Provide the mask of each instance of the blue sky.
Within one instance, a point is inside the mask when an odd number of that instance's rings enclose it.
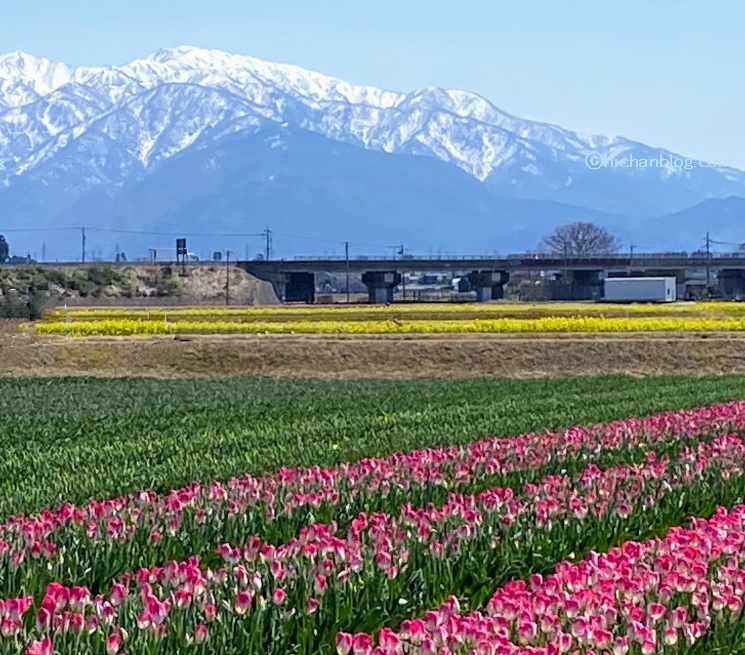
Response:
[[[188,44],[216,48],[299,65],[361,83],[405,91],[433,85],[476,91],[506,111],[585,132],[620,134],[695,157],[724,160],[745,169],[745,132],[742,128],[745,72],[745,2],[739,0],[538,0],[282,0],[27,0],[0,4],[0,51],[20,50],[76,64],[120,64],[163,47]]]

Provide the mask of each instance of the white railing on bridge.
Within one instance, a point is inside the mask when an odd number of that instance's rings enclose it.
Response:
[[[661,252],[659,253],[618,253],[603,255],[572,255],[565,257],[561,254],[537,253],[509,254],[505,256],[493,255],[408,255],[404,257],[380,255],[359,256],[350,256],[348,260],[357,262],[364,261],[481,261],[539,260],[561,261],[565,259],[572,262],[583,261],[611,261],[616,260],[622,262],[686,259],[703,260],[707,258],[707,252]],[[277,261],[316,262],[327,261],[346,261],[346,257],[342,255],[327,255],[323,256],[297,256],[290,260],[272,260]],[[712,253],[708,254],[708,259],[745,259],[745,252],[734,252],[730,253]]]

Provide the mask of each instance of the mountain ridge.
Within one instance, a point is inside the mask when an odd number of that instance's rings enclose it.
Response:
[[[83,203],[94,218],[117,202],[135,207],[139,201],[128,196],[179,155],[201,161],[193,149],[219,150],[229,137],[264,152],[264,145],[250,137],[266,130],[289,128],[324,138],[310,141],[318,150],[303,155],[324,162],[334,142],[364,150],[378,168],[372,176],[389,186],[367,190],[399,197],[398,222],[412,219],[402,208],[426,206],[427,202],[414,203],[383,169],[392,167],[392,160],[378,157],[373,153],[437,160],[452,170],[453,181],[443,186],[460,189],[462,206],[475,207],[489,198],[494,207],[504,206],[507,199],[526,201],[513,220],[530,224],[529,211],[542,212],[530,201],[555,203],[557,221],[566,214],[564,207],[575,207],[577,216],[622,216],[629,222],[679,212],[710,199],[745,195],[745,172],[733,168],[637,170],[632,168],[592,170],[585,160],[595,152],[609,159],[676,157],[683,156],[618,136],[587,135],[548,123],[526,120],[503,111],[486,98],[467,91],[430,87],[406,93],[359,85],[290,64],[277,64],[252,57],[190,46],[163,49],[120,66],[76,67],[18,52],[0,56],[0,210],[12,220],[53,225]],[[426,170],[441,181],[443,173],[406,158],[407,175],[414,180]],[[305,170],[309,185],[324,197],[322,172]],[[426,217],[415,217],[424,231],[428,223],[449,220],[435,211]],[[266,209],[265,221],[280,221],[280,201]],[[268,158],[279,167],[265,175],[278,177],[292,162]],[[352,168],[358,167],[362,153],[342,149]],[[483,188],[466,185],[455,172],[462,171]],[[237,188],[225,189],[228,198],[242,196]],[[306,198],[308,215],[315,216],[311,197]],[[226,174],[237,175],[229,163],[222,161]],[[137,227],[137,216],[120,217]],[[463,215],[479,223],[480,212]],[[338,198],[340,207],[349,206],[350,198]],[[156,225],[175,208],[152,220]],[[324,217],[316,216],[319,231]]]
[[[609,155],[618,156],[631,148],[645,145],[621,136],[590,135],[572,131],[551,123],[525,120],[502,110],[482,96],[464,90],[429,87],[406,93],[364,85],[353,85],[337,78],[290,64],[278,64],[253,57],[191,46],[180,46],[161,50],[148,57],[136,59],[122,66],[94,67],[71,67],[66,64],[22,53],[18,55],[24,63],[23,72],[35,63],[42,74],[16,75],[16,85],[23,84],[42,96],[72,82],[97,90],[104,96],[111,96],[113,88],[109,76],[122,76],[137,87],[126,95],[132,96],[168,83],[191,83],[210,88],[233,89],[236,95],[258,107],[271,110],[272,92],[316,103],[315,109],[329,109],[342,100],[362,111],[397,111],[399,117],[416,110],[416,105],[422,105],[427,111],[473,122],[472,126],[498,128],[526,141],[535,142],[573,155],[586,154],[587,149],[598,149]],[[11,103],[0,82],[0,104],[10,108],[17,108],[30,103],[24,102]],[[0,81],[14,71],[6,65],[7,57],[0,57]],[[470,162],[468,172],[483,180],[492,169],[476,171],[474,162]],[[386,150],[387,143],[372,144],[378,149]],[[268,88],[255,87],[256,80],[263,82]],[[654,149],[673,156],[681,155],[662,149]],[[119,98],[111,103],[116,106],[123,101]],[[576,152],[569,152],[568,146],[573,146]]]

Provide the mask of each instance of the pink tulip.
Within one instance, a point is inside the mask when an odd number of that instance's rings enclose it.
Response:
[[[121,644],[121,638],[120,633],[116,632],[109,635],[106,640],[106,646],[105,646],[107,655],[116,655],[119,651]]]
[[[42,633],[48,631],[51,627],[53,615],[46,607],[42,606],[37,612],[36,623],[36,627],[37,631]]]
[[[52,655],[53,649],[51,639],[47,637],[40,640],[34,640],[29,643],[25,652],[25,655]]]
[[[368,655],[368,654],[372,647],[372,641],[370,636],[364,633],[358,633],[353,636],[353,645],[352,647],[354,655]]]
[[[687,608],[683,607],[678,607],[671,611],[671,623],[672,627],[676,628],[680,628],[687,622],[688,614]]]
[[[632,507],[627,503],[622,502],[622,503],[617,504],[616,508],[616,512],[620,518],[624,519],[628,517],[632,512]]]
[[[665,606],[659,603],[650,603],[648,607],[648,615],[650,620],[653,624],[658,622],[665,616],[666,612]]]
[[[195,635],[194,639],[196,644],[202,644],[206,642],[208,637],[208,627],[204,624],[201,623],[196,625],[195,630]]]
[[[613,655],[626,655],[629,650],[629,638],[624,636],[625,637],[618,637],[614,640],[613,647]]]
[[[83,630],[85,626],[85,617],[81,614],[75,613],[70,616],[69,629],[75,634],[80,634]]]
[[[531,621],[518,623],[517,632],[520,644],[525,646],[533,642],[536,637],[538,632],[538,628],[535,622]]]
[[[354,643],[354,639],[353,635],[343,632],[339,632],[336,636],[336,646],[338,655],[348,655],[352,650]]]
[[[239,591],[235,599],[235,612],[240,615],[244,614],[250,609],[252,602],[253,598],[251,593],[247,591]]]
[[[678,630],[673,628],[664,628],[664,640],[665,644],[671,646],[676,644],[678,640]]]
[[[380,631],[379,638],[380,646],[388,653],[399,652],[401,642],[398,636],[389,628],[384,628]]]
[[[429,637],[424,637],[421,643],[421,655],[436,655],[437,651],[433,640]]]
[[[4,638],[8,638],[13,637],[19,633],[21,629],[21,625],[20,622],[14,620],[9,617],[4,617],[0,622],[0,633]]]
[[[323,595],[326,591],[328,586],[328,582],[326,576],[322,575],[316,575],[314,581],[314,591],[317,596]]]

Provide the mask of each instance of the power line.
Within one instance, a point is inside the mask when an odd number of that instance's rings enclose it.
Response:
[[[102,227],[85,227],[88,232],[150,236],[201,238],[266,238],[267,234],[265,230],[259,233],[229,233],[181,232],[160,231],[152,230],[136,230]],[[51,226],[46,228],[35,227],[13,228],[2,228],[3,233],[44,232],[80,231],[82,226]],[[272,231],[273,234],[293,239],[333,244],[343,246],[348,242],[344,240],[339,240],[320,237]],[[393,247],[389,245],[364,243],[357,243],[356,245],[364,248],[377,249],[387,249]]]
[[[276,234],[291,239],[333,244],[343,247],[346,254],[352,242],[345,240],[330,239],[324,237],[272,231],[268,228],[259,233],[247,232],[226,233],[192,232],[178,232],[151,230],[139,230],[105,227],[57,226],[48,227],[33,227],[1,228],[0,232],[7,233],[34,233],[45,232],[54,233],[72,231],[80,231],[81,237],[81,260],[86,261],[86,248],[88,233],[104,233],[122,235],[205,238],[213,239],[228,238],[232,239],[245,238],[263,238],[266,242],[266,250],[270,259],[272,255],[272,235]],[[671,241],[660,239],[648,242],[640,242],[635,240],[629,248],[631,257],[644,251],[663,248],[665,244],[673,245]],[[714,240],[708,232],[705,241],[707,255],[712,256],[712,246],[740,248],[740,242]],[[395,247],[401,257],[402,245],[396,246],[355,242],[355,247],[371,250],[382,250],[386,251]]]
[[[201,233],[179,232],[146,231],[136,230],[125,230],[113,228],[88,228],[91,230],[108,233],[153,236],[188,237],[197,238],[201,237],[206,238],[218,238],[222,237],[231,238],[262,237],[265,233]]]
[[[335,240],[318,237],[300,235],[292,234],[281,232],[274,232],[274,234],[288,238],[304,240],[321,242],[326,243],[330,243],[338,245],[343,245],[347,242],[340,240]]]
[[[333,244],[343,246],[348,242],[345,240],[337,240],[320,237],[294,234],[282,232],[274,232],[274,234],[288,238]],[[394,246],[378,244],[362,243],[355,242],[355,246],[373,249],[383,249],[385,250],[392,247],[401,247],[399,246]]]
[[[67,231],[76,231],[81,229],[80,226],[75,226],[73,227],[58,227],[36,228],[2,228],[2,233],[29,232],[44,232]]]
[[[262,237],[265,233],[210,233],[170,232],[138,230],[130,230],[114,228],[86,227],[85,229],[89,231],[118,234],[124,234],[154,236],[191,237],[217,238],[222,237],[236,238],[241,237]],[[2,233],[41,232],[77,231],[82,229],[81,226],[67,227],[54,226],[45,228],[2,228]]]
[[[718,245],[736,246],[736,247],[741,245],[741,244],[737,242],[721,241],[710,239],[710,243]]]

